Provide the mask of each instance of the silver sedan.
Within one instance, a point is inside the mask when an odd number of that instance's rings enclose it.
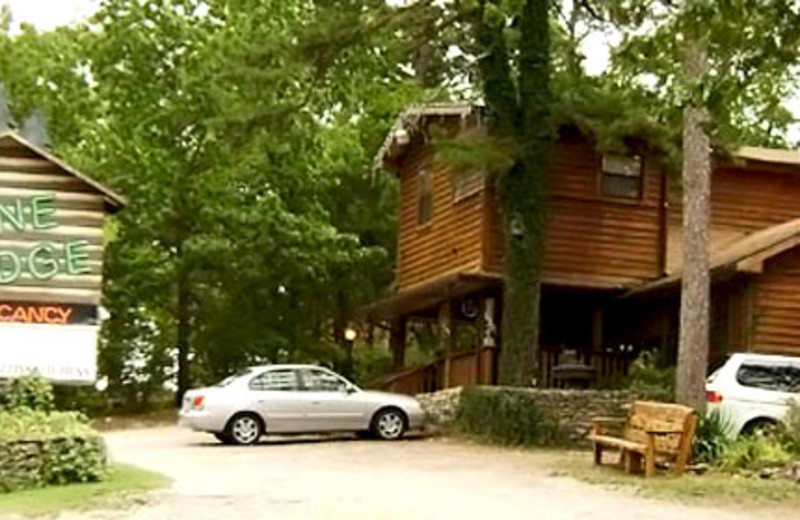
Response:
[[[180,424],[191,429],[210,433],[223,443],[248,445],[254,443],[264,434],[287,434],[333,432],[356,432],[369,434],[384,440],[400,439],[406,431],[421,429],[424,423],[425,415],[418,401],[410,396],[362,390],[341,376],[324,368],[308,365],[268,365],[243,369],[214,386],[187,391],[180,412]]]

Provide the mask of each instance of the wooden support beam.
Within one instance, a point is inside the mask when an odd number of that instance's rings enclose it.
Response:
[[[391,322],[390,337],[390,347],[393,358],[393,370],[398,371],[404,368],[405,364],[406,341],[407,337],[406,331],[407,330],[405,317],[399,317]]]
[[[451,380],[451,372],[453,345],[455,341],[455,335],[452,305],[450,301],[446,301],[440,305],[438,319],[438,337],[441,351],[443,352],[444,365],[443,374],[443,388],[449,388]]]
[[[483,365],[482,360],[487,331],[486,306],[486,300],[485,295],[481,294],[478,297],[478,314],[476,320],[476,339],[475,352],[474,373],[473,382],[476,384],[483,384],[483,375],[482,371]]]

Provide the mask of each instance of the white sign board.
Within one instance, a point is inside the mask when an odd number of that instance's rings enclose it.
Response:
[[[5,323],[0,323],[0,379],[13,378],[32,373],[36,373],[53,382],[73,384],[93,384],[97,377],[97,347],[99,327],[92,325],[56,325]]]

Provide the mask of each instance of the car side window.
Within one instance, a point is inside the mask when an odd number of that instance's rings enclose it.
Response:
[[[737,382],[743,386],[767,390],[785,392],[800,392],[800,367],[790,365],[743,363],[740,367],[736,376]]]
[[[297,374],[295,370],[285,369],[278,369],[265,372],[253,378],[249,384],[249,389],[257,391],[295,391],[299,390]]]
[[[307,390],[312,391],[317,391],[340,392],[346,390],[348,386],[346,381],[336,375],[326,371],[318,370],[304,370],[303,375],[304,383]]]

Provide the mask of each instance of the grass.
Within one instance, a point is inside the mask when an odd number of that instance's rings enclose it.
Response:
[[[541,455],[547,459],[545,463],[553,476],[567,476],[589,483],[630,491],[648,497],[694,503],[698,505],[795,508],[800,506],[800,486],[787,480],[768,480],[712,471],[702,475],[687,474],[682,477],[675,477],[660,474],[654,478],[645,479],[638,475],[626,475],[616,468],[607,466],[598,467],[593,464],[591,453],[586,452],[550,452]]]
[[[4,514],[16,514],[26,516],[53,516],[65,510],[82,510],[94,508],[121,506],[149,491],[169,486],[170,480],[165,476],[127,465],[115,464],[110,467],[109,476],[104,482],[53,486],[4,494],[0,494],[0,511]]]

